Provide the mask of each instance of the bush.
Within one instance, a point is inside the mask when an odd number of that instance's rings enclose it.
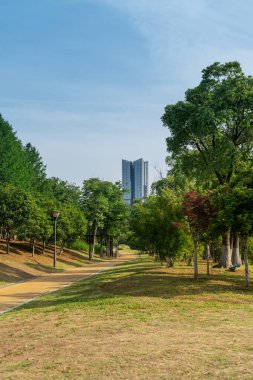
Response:
[[[71,247],[69,247],[75,250],[81,251],[85,251],[88,252],[89,250],[89,245],[86,241],[80,240],[78,240],[76,241],[72,243],[71,242]]]
[[[128,245],[124,244],[120,244],[118,249],[121,250],[130,250],[130,247]]]
[[[95,244],[95,254],[96,254],[100,255],[100,244]],[[107,247],[103,246],[103,253],[106,253],[106,248]]]

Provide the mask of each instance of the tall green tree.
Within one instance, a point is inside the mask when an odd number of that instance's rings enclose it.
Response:
[[[52,219],[50,214],[46,208],[42,207],[42,204],[39,203],[38,200],[32,199],[30,201],[30,207],[29,218],[24,221],[18,231],[25,238],[29,238],[32,243],[32,256],[34,256],[35,252],[36,241],[43,243],[43,252],[44,254],[45,245],[46,241],[50,240],[53,234],[53,228]]]
[[[47,179],[44,191],[43,192],[45,197],[47,197],[50,199],[55,199],[56,202],[64,204],[70,204],[76,207],[80,207],[81,195],[81,191],[79,187],[74,184],[68,182],[55,177],[50,177],[52,178]]]
[[[57,225],[57,238],[61,245],[61,253],[63,253],[64,246],[67,244],[68,246],[75,241],[79,239],[83,239],[86,233],[87,229],[87,222],[85,218],[84,213],[79,209],[71,205],[67,205],[61,204],[61,211],[59,219]]]
[[[209,195],[205,194],[198,194],[193,191],[185,193],[182,208],[183,212],[187,218],[189,225],[194,244],[194,278],[197,279],[198,277],[198,260],[197,249],[198,243],[202,240],[206,241],[207,264],[207,274],[209,274],[209,265],[210,253],[209,244],[207,238],[208,230],[211,223],[211,219],[213,216],[215,211],[209,198]]]
[[[173,265],[173,260],[179,257],[182,249],[186,241],[185,228],[185,219],[181,210],[182,207],[180,198],[172,191],[165,188],[159,196],[150,196],[145,202],[134,205],[130,217],[130,229],[132,233],[133,242],[135,243],[137,248],[157,255],[161,261],[166,261]]]
[[[109,210],[109,204],[108,195],[109,181],[103,181],[97,178],[92,178],[83,182],[82,195],[82,203],[83,211],[85,215],[89,225],[89,229],[93,235],[93,239],[92,250],[89,254],[89,259],[92,260],[95,250],[95,246],[97,233],[99,228],[102,229],[104,225],[105,218]]]
[[[16,188],[11,185],[0,185],[0,224],[4,231],[6,236],[6,250],[9,254],[9,246],[11,235],[18,231],[22,226],[27,225],[29,220],[32,207],[32,202],[31,198],[27,193],[22,190]]]
[[[202,81],[198,86],[187,91],[184,101],[180,101],[175,104],[166,106],[162,119],[164,126],[169,127],[170,135],[167,139],[168,150],[172,158],[180,161],[185,173],[193,173],[199,182],[211,178],[220,185],[229,185],[240,172],[243,163],[243,167],[251,165],[253,138],[253,78],[244,74],[238,62],[229,62],[223,65],[217,62],[203,70]],[[227,263],[230,252],[228,248],[229,232],[223,235],[223,264]]]
[[[127,227],[129,211],[129,207],[124,203],[123,196],[124,192],[120,182],[116,182],[115,184],[109,182],[107,185],[107,190],[105,195],[108,200],[108,209],[105,215],[104,224],[102,229],[102,233],[111,236],[116,239],[116,256],[118,256],[118,249],[119,241],[120,237],[124,234],[128,227]]]
[[[42,192],[44,190],[46,179],[46,167],[43,163],[42,157],[41,156],[36,148],[29,143],[24,147],[27,158],[28,161],[30,165],[30,170],[31,186],[33,191],[38,191]]]
[[[17,138],[15,133],[9,123],[3,119],[3,118],[0,114],[0,182],[3,183],[11,184],[21,189],[26,190],[31,190],[31,176],[30,165],[27,156],[20,140]]]

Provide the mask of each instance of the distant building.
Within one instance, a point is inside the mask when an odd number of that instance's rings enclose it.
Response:
[[[148,173],[148,162],[141,159],[132,162],[127,160],[122,160],[122,188],[128,191],[124,195],[124,202],[130,205],[133,205],[134,201],[140,201],[147,197],[149,193],[149,189],[148,180],[149,182]]]

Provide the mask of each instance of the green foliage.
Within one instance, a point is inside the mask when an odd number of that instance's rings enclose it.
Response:
[[[28,161],[30,165],[30,176],[31,186],[33,191],[43,191],[45,186],[46,180],[46,168],[44,164],[43,163],[42,158],[36,148],[34,147],[29,143],[25,146],[25,151]]]
[[[30,196],[22,190],[16,188],[11,185],[0,185],[0,224],[8,236],[13,233],[19,229],[21,225],[27,224],[31,216],[32,200]]]
[[[120,250],[130,250],[130,246],[125,244],[120,244],[118,248]]]
[[[104,226],[105,216],[109,212],[108,190],[110,190],[110,183],[106,181],[102,181],[97,178],[92,178],[84,181],[83,185],[82,196],[82,202],[83,210],[86,216],[87,220],[93,224],[93,230],[97,229],[98,227],[102,228]]]
[[[112,235],[118,238],[124,229],[125,229],[128,215],[128,207],[124,204],[123,197],[123,191],[120,183],[112,183],[107,181],[103,181],[97,178],[92,178],[84,181],[82,195],[82,202],[83,210],[88,221],[92,223],[93,233],[99,228],[102,233]]]
[[[21,143],[18,139],[13,131],[12,127],[0,115],[0,179],[0,183],[11,184],[23,190],[30,190],[32,185],[31,180],[31,167],[29,162],[25,151]]]
[[[225,184],[230,182],[240,169],[242,161],[247,166],[252,155],[253,133],[252,127],[253,117],[253,78],[243,74],[238,62],[230,62],[223,65],[217,62],[203,70],[202,82],[197,87],[186,92],[185,100],[172,105],[166,106],[162,120],[164,125],[170,129],[170,136],[167,140],[168,150],[172,158],[179,160],[185,173],[192,173],[198,181],[206,181],[207,178],[216,179],[219,184]]]
[[[151,196],[143,203],[136,204],[133,208],[130,217],[130,229],[132,232],[132,241],[135,247],[144,251],[157,254],[159,255],[160,260],[165,260],[169,258],[176,258],[180,256],[185,242],[185,234],[184,225],[185,221],[181,211],[181,200],[170,189],[163,189],[160,196]]]
[[[45,186],[45,190],[43,192],[44,196],[50,199],[54,198],[53,199],[60,204],[70,204],[78,208],[80,207],[80,202],[81,192],[79,187],[73,184],[71,184],[58,178],[54,177],[51,178],[47,179]]]
[[[86,241],[82,240],[77,240],[73,242],[68,246],[71,248],[75,250],[88,252],[89,248],[89,244]]]
[[[75,241],[83,238],[86,233],[87,227],[87,223],[82,211],[72,206],[61,204],[61,211],[60,216],[58,220],[57,227],[57,237],[59,241],[63,244],[70,244]]]
[[[44,242],[49,241],[53,234],[53,227],[51,218],[49,212],[38,203],[35,199],[31,199],[30,208],[30,212],[29,217],[26,222],[22,221],[22,225],[19,229],[19,233],[23,234],[24,238],[27,238]]]
[[[217,217],[213,221],[213,227],[220,231],[232,230],[238,232],[242,234],[249,235],[253,233],[253,189],[251,188],[237,186],[233,188],[222,187],[215,192],[213,196],[213,202],[218,205],[218,210]]]

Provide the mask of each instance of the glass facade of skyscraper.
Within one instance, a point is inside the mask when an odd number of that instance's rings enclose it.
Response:
[[[126,191],[124,195],[124,202],[130,205],[133,205],[134,201],[140,201],[147,197],[149,193],[149,189],[148,180],[149,180],[148,173],[148,162],[145,163],[143,159],[139,159],[133,162],[126,160],[122,160],[122,186]]]

